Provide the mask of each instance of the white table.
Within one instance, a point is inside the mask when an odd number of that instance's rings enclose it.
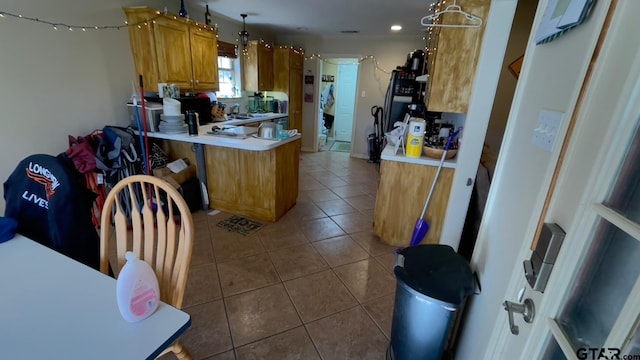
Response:
[[[0,359],[141,359],[154,358],[190,326],[191,320],[188,314],[164,303],[149,317],[137,323],[129,323],[122,318],[117,307],[116,294],[116,280],[20,235],[0,245]]]

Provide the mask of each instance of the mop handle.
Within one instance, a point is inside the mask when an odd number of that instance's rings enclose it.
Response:
[[[448,140],[446,144],[435,176],[433,181],[426,201],[421,214],[420,218],[423,219],[435,188],[438,179],[446,157],[448,151],[455,137],[460,132],[461,128],[450,135]]]
[[[141,105],[142,109],[143,121],[143,130],[144,146],[146,150],[143,161],[145,166],[146,174],[151,176],[150,161],[150,150],[148,140],[147,127],[148,121],[145,106],[143,76],[139,75],[140,90],[141,94],[142,101]]]

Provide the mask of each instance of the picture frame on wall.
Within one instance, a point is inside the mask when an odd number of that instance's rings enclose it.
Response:
[[[310,103],[314,101],[314,76],[310,74],[304,76],[304,102],[306,102]]]
[[[586,19],[595,1],[596,0],[550,0],[546,8],[535,36],[535,41],[537,45],[547,43],[554,40],[568,31],[583,23]]]

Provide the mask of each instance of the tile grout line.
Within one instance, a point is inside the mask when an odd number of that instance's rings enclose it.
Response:
[[[207,228],[210,234],[210,244],[213,252],[213,256],[215,261],[218,280],[218,286],[220,287],[220,291],[222,303],[227,324],[227,328],[231,342],[232,348],[229,350],[233,351],[234,359],[237,359],[237,353],[236,355],[235,345],[231,329],[228,311],[222,286],[222,279],[220,274],[219,265],[216,255],[215,247],[213,243],[214,239],[212,238],[214,237],[210,227]]]

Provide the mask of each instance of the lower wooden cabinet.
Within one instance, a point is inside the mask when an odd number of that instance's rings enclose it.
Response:
[[[298,180],[300,149],[301,140],[295,140],[270,150],[262,151],[253,151],[205,145],[205,155],[207,166],[207,177],[210,206],[212,208],[246,216],[250,218],[268,221],[276,221],[283,215],[295,204],[298,194]]]
[[[415,224],[421,213],[433,180],[437,171],[437,166],[431,166],[394,161],[382,160],[380,170],[381,176],[376,197],[374,217],[374,233],[379,236],[382,242],[395,246],[404,247],[409,245]],[[443,168],[424,219],[429,223],[430,228],[421,244],[435,244],[439,243],[455,169]]]

